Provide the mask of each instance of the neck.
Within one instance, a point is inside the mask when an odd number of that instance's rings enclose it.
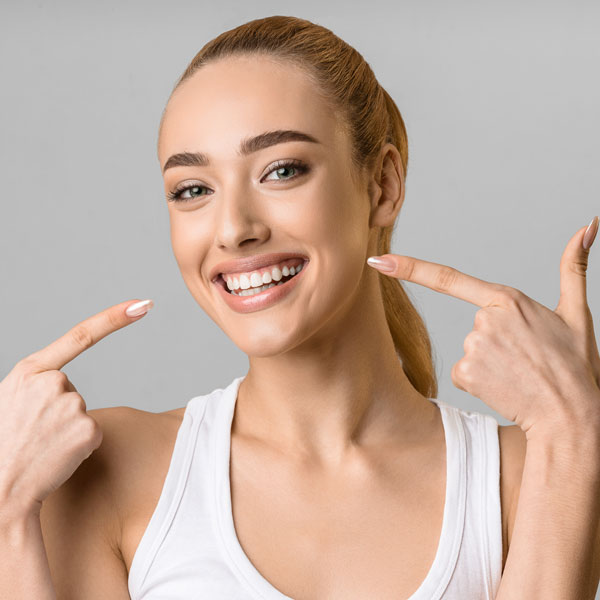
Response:
[[[383,304],[377,287],[369,284],[347,310],[341,311],[307,341],[289,351],[270,357],[250,357],[250,368],[240,385],[232,427],[232,435],[257,439],[291,455],[314,458],[334,466],[359,447],[387,444],[409,444],[419,439],[419,432],[435,420],[438,408],[415,389],[406,376],[396,352],[386,320]]]

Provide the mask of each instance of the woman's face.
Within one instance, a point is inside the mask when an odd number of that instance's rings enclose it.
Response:
[[[187,186],[176,200],[168,200],[173,251],[186,285],[197,302],[241,350],[250,356],[274,356],[305,343],[340,311],[348,311],[367,281],[377,283],[375,275],[365,275],[370,230],[369,225],[370,204],[365,192],[356,188],[350,176],[350,142],[338,119],[316,93],[306,75],[294,65],[259,57],[238,57],[219,60],[200,69],[171,96],[164,119],[158,150],[161,169],[169,162],[174,165],[164,171],[165,193],[170,195]],[[246,143],[245,152],[239,152],[242,142],[265,133],[290,130],[300,132],[317,141],[273,137],[264,139],[275,144]],[[168,158],[183,153],[203,153],[208,162],[192,158],[178,161]],[[249,295],[242,287],[257,288],[261,285],[272,285],[265,292]],[[302,264],[300,273],[290,277],[284,267]],[[240,287],[232,295],[221,274]],[[285,258],[265,256],[274,253],[286,253]],[[242,264],[241,259],[259,259],[253,263]]]

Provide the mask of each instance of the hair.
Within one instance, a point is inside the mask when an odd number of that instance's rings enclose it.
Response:
[[[201,67],[212,61],[235,55],[261,55],[278,61],[291,62],[302,69],[315,85],[315,90],[334,112],[341,116],[341,122],[351,140],[352,175],[356,182],[360,182],[360,176],[373,167],[380,150],[385,143],[392,143],[400,153],[404,177],[408,167],[408,146],[406,128],[399,109],[392,98],[377,80],[370,66],[359,52],[328,29],[307,20],[290,16],[271,16],[250,21],[222,33],[204,45],[191,61],[174,86],[171,95]],[[397,354],[407,377],[417,391],[428,398],[437,398],[438,389],[430,339],[424,321],[410,299],[400,280],[379,273],[380,288],[387,322]],[[389,253],[395,223],[379,229],[377,248],[379,255]],[[159,139],[166,111],[165,107],[159,129]]]

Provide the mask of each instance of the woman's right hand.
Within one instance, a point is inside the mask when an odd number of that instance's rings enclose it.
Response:
[[[124,312],[127,307],[143,303],[127,301],[113,306],[84,320],[46,347],[20,360],[0,383],[0,512],[39,512],[44,499],[63,484],[103,441],[101,427],[86,411],[86,403],[61,368],[107,335],[141,318],[145,313],[131,317]],[[146,308],[154,306],[151,300]]]

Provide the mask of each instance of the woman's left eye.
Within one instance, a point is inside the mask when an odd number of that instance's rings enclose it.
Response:
[[[294,160],[281,160],[275,163],[263,179],[267,181],[285,181],[297,178],[309,171],[309,166],[295,158]],[[207,193],[200,193],[191,197],[182,196],[185,192],[193,190],[209,190],[206,187],[198,184],[189,184],[180,187],[168,193],[167,197],[169,201],[178,202],[188,202],[201,196],[212,195]],[[274,178],[266,177],[274,173],[278,176]],[[288,175],[290,171],[294,174]]]
[[[293,179],[307,172],[308,168],[305,164],[297,160],[292,161],[280,161],[269,171],[268,175],[275,173],[278,177],[274,179],[264,178],[267,180],[286,180]],[[285,175],[285,171],[293,171],[295,175],[289,176]],[[283,177],[279,177],[278,175],[283,175]]]

